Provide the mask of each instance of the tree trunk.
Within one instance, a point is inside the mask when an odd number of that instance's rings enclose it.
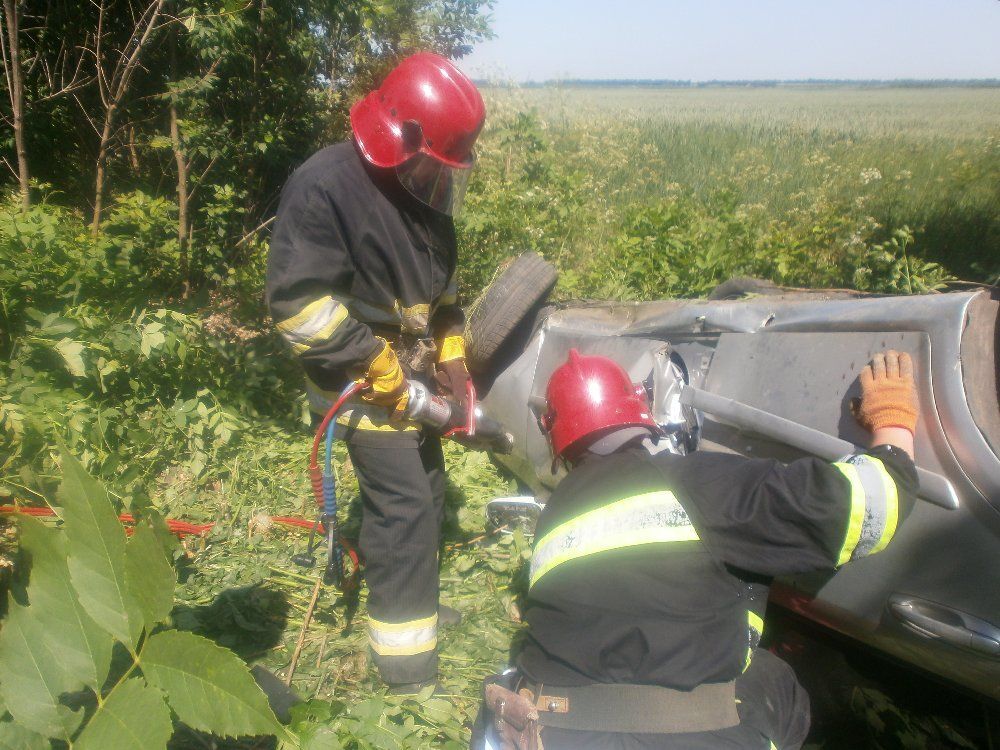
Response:
[[[94,205],[91,229],[91,237],[96,240],[99,234],[103,204],[105,175],[106,165],[115,111],[116,107],[113,103],[106,111],[97,157],[94,194]]]
[[[190,282],[188,230],[189,223],[188,214],[188,201],[189,197],[188,182],[189,165],[184,153],[180,138],[176,102],[171,100],[169,111],[170,119],[170,136],[177,168],[177,189],[178,210],[177,233],[182,275],[184,279],[183,297],[187,297]]]
[[[140,59],[156,29],[165,0],[152,0],[135,22],[134,30],[127,43],[120,49],[114,51],[115,62],[109,71],[103,69],[104,61],[99,49],[103,39],[100,19],[94,45],[95,70],[99,90],[105,109],[96,165],[93,218],[90,232],[94,240],[99,236],[105,188],[105,174],[118,110],[127,99],[133,74],[140,66]],[[107,6],[102,0],[97,6],[102,19]]]
[[[14,0],[3,0],[4,13],[6,18],[6,28],[9,44],[9,52],[7,58],[10,90],[16,157],[17,155],[19,189],[22,211],[27,211],[30,206],[30,177],[24,133],[24,106],[23,73],[20,60],[19,31],[19,20]]]
[[[188,185],[190,164],[184,152],[179,130],[179,121],[176,98],[172,95],[169,106],[169,121],[170,137],[177,170],[177,183],[176,187],[178,206],[177,234],[180,257],[181,272],[183,280],[182,298],[188,298],[190,286],[190,252],[188,206],[190,195]],[[177,32],[170,36],[170,63],[172,80],[178,80],[179,74],[176,54]]]

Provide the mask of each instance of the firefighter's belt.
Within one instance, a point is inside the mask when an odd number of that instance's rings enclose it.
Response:
[[[533,702],[538,711],[541,726],[585,731],[664,734],[704,732],[725,729],[739,724],[734,682],[702,684],[689,692],[658,686],[623,684],[595,684],[576,687],[554,686],[524,681],[519,687],[519,693]]]

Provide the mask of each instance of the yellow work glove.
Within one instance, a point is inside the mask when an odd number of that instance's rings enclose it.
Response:
[[[393,419],[397,419],[402,417],[408,402],[407,382],[394,351],[384,339],[379,338],[383,347],[370,364],[364,377],[371,388],[362,393],[361,397],[364,401],[389,408]]]
[[[856,415],[860,424],[871,432],[886,427],[900,427],[914,433],[919,409],[919,403],[913,375],[913,365],[909,354],[890,350],[875,355],[870,363],[860,372],[861,402]]]
[[[464,338],[460,335],[445,337],[439,347],[439,354],[435,377],[438,393],[443,396],[459,403],[464,407],[467,400],[467,384],[470,377],[465,362],[465,355]]]

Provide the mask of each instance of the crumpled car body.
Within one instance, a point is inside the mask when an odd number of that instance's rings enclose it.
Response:
[[[921,498],[886,550],[833,571],[776,580],[771,601],[890,656],[990,699],[1000,699],[1000,407],[998,403],[998,363],[1000,359],[1000,297],[994,289],[972,288],[967,291],[899,297],[863,296],[847,292],[802,292],[727,301],[676,300],[645,303],[579,303],[551,311],[538,324],[525,350],[496,376],[484,404],[485,411],[505,424],[515,440],[511,454],[494,456],[542,500],[562,476],[536,423],[549,374],[565,359],[570,348],[614,358],[651,390],[657,419],[676,431],[685,417],[677,408],[678,371],[697,408],[682,426],[697,439],[697,449],[787,460],[852,444],[863,445],[868,437],[851,416],[850,401],[859,395],[858,373],[875,352],[891,348],[911,353],[917,370],[921,407],[915,458],[921,473]]]

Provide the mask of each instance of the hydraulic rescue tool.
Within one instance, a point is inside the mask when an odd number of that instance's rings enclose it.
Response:
[[[475,389],[470,379],[467,386],[467,408],[432,393],[426,384],[411,380],[408,385],[408,403],[405,417],[420,423],[445,437],[460,437],[473,447],[479,447],[499,453],[509,453],[513,445],[513,438],[498,421],[484,415],[476,397]]]
[[[319,544],[314,538],[317,528],[322,532],[327,551],[327,561],[323,581],[343,590],[356,589],[360,576],[360,560],[354,548],[340,535],[337,516],[336,476],[333,471],[332,446],[337,414],[349,399],[367,387],[363,381],[350,383],[327,412],[317,429],[310,454],[309,473],[313,494],[319,509],[319,517],[311,528],[306,552],[293,555],[292,561],[303,567],[313,567],[316,562],[315,551]],[[460,439],[465,445],[508,454],[514,445],[512,437],[499,422],[484,415],[477,401],[474,387],[470,381],[467,387],[467,407],[433,394],[425,384],[411,380],[408,384],[408,402],[404,416],[445,437]],[[318,459],[320,443],[325,441],[325,459],[321,469]]]

